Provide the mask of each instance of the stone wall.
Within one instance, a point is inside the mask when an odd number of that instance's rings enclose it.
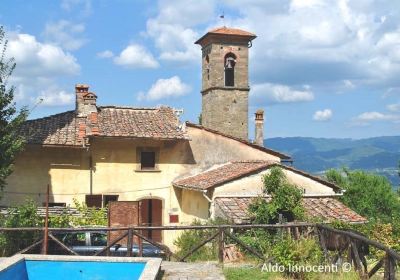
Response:
[[[202,99],[202,125],[209,128],[237,137],[247,140],[248,138],[248,90],[242,90],[232,89],[226,90],[216,89],[205,92]]]
[[[248,74],[248,48],[246,44],[230,43],[213,43],[203,47],[202,70],[202,124],[207,127],[234,136],[248,140],[248,95],[249,91]],[[229,53],[233,53],[236,57],[236,61],[234,73],[234,87],[226,87],[224,79],[224,62],[225,56]]]

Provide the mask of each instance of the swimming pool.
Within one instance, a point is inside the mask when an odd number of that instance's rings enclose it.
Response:
[[[0,280],[48,280],[46,279],[68,280],[132,280],[136,279],[145,280],[155,279],[160,269],[161,259],[155,258],[132,258],[110,257],[71,256],[20,255],[17,255],[6,259],[0,263]]]

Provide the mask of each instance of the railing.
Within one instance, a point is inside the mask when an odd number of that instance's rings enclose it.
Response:
[[[267,258],[260,252],[256,249],[243,242],[235,231],[239,230],[258,229],[286,231],[298,239],[301,232],[306,232],[318,235],[322,249],[326,252],[327,241],[324,237],[323,231],[333,233],[343,237],[346,241],[348,245],[350,260],[354,267],[359,272],[361,279],[367,279],[373,276],[380,268],[384,267],[384,279],[395,280],[395,272],[397,264],[400,260],[400,254],[377,241],[371,240],[355,232],[335,229],[324,224],[302,223],[287,223],[283,224],[265,224],[243,225],[203,225],[181,226],[146,226],[124,227],[92,227],[70,228],[48,228],[48,238],[57,244],[69,254],[78,255],[61,241],[55,237],[57,232],[86,232],[101,231],[105,232],[120,231],[123,233],[113,240],[109,240],[108,244],[101,250],[94,254],[98,256],[108,254],[110,249],[124,238],[127,238],[127,251],[126,256],[132,256],[132,249],[135,236],[139,242],[139,256],[142,256],[143,252],[142,242],[145,241],[157,247],[165,252],[168,259],[172,258],[179,261],[184,262],[190,256],[211,241],[216,241],[218,249],[218,259],[220,263],[224,263],[224,245],[227,240],[233,241],[240,247],[264,262],[271,262],[272,260]],[[216,231],[206,236],[204,240],[194,245],[187,253],[182,256],[178,256],[174,253],[170,251],[168,247],[153,240],[145,236],[142,232],[156,230],[166,231],[195,230],[209,230],[212,229]],[[362,270],[362,261],[356,244],[358,241],[385,252],[385,256],[368,272]],[[0,228],[0,232],[45,232],[45,228],[40,227],[34,228]],[[44,238],[35,242],[31,245],[17,253],[25,253],[37,247],[41,244],[44,248]]]

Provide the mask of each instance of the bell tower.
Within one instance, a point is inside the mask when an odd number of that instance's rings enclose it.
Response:
[[[225,27],[221,27],[210,31],[194,43],[201,45],[202,49],[202,125],[209,128],[243,139],[248,140],[248,98],[249,92],[248,69],[248,50],[251,46],[252,40],[256,38],[256,35],[243,30]]]

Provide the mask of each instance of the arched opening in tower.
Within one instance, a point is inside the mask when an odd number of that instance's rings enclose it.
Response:
[[[234,86],[234,76],[235,72],[236,56],[232,53],[228,53],[225,57],[224,61],[225,81],[225,86]]]

